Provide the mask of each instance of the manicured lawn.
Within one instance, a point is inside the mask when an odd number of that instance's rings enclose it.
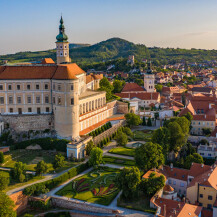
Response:
[[[26,164],[26,169],[31,171],[35,171],[35,167],[39,161],[43,160],[47,163],[49,167],[49,171],[55,170],[54,169],[52,164],[54,160],[54,158],[56,153],[50,152],[43,150],[15,150],[10,152],[5,155],[5,163],[0,166],[4,167],[13,168],[16,162],[20,161]],[[59,172],[63,170],[74,166],[77,164],[69,161],[66,161],[64,167],[57,170],[56,172]]]
[[[145,130],[141,131],[134,131],[134,138],[133,136],[134,140],[141,141],[145,141],[147,142],[151,141],[152,135],[152,131],[150,130]]]
[[[109,205],[116,196],[118,194],[119,190],[115,187],[114,180],[116,176],[120,171],[116,169],[104,167],[100,167],[96,169],[95,169],[71,182],[55,194],[57,194],[58,195],[85,201],[104,205]]]
[[[147,212],[155,214],[156,210],[151,208],[150,207],[150,198],[143,194],[144,193],[139,193],[139,195],[138,197],[131,200],[130,201],[126,201],[121,197],[118,199],[117,204],[118,206],[130,209],[138,210],[140,211]]]
[[[111,164],[115,164],[123,166],[135,166],[135,161],[133,160],[131,160],[120,158],[108,156],[104,156],[103,159],[105,163]]]
[[[118,147],[111,149],[109,152],[109,153],[114,154],[123,155],[130,156],[134,156],[135,154],[135,149],[131,148],[123,147]]]

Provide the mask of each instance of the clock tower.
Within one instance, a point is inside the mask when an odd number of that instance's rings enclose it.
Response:
[[[144,75],[144,88],[145,88],[147,92],[155,92],[155,75],[154,75],[152,70],[151,67],[151,62],[148,63],[148,68],[145,74]]]

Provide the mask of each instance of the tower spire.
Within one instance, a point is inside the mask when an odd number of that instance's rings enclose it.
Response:
[[[63,23],[64,23],[62,16],[61,14],[61,16],[59,28],[59,34],[56,36],[57,42],[67,42],[68,38],[68,37],[65,33],[65,27]]]

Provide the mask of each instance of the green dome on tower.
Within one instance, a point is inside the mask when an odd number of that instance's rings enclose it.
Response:
[[[68,37],[65,33],[65,28],[63,23],[64,23],[62,16],[61,16],[59,28],[59,34],[56,36],[57,42],[68,42],[67,39],[68,41]]]

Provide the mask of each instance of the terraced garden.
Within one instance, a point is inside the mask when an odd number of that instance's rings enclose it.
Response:
[[[137,141],[144,141],[148,142],[151,141],[153,131],[149,130],[143,130],[141,131],[137,130],[139,131],[134,131],[134,134],[133,139]]]
[[[38,162],[42,160],[43,160],[47,163],[49,167],[49,171],[55,170],[53,168],[52,162],[53,164],[54,158],[56,153],[51,153],[47,151],[41,150],[15,150],[13,151],[8,152],[10,153],[5,154],[5,162],[0,166],[4,167],[13,168],[16,162],[20,161],[26,164],[26,169],[28,170],[35,171],[35,167]],[[76,163],[71,162],[69,161],[65,161],[65,163],[64,167],[57,170],[56,172],[59,172],[75,165]]]
[[[135,166],[135,162],[134,160],[130,160],[122,158],[108,156],[104,156],[103,159],[105,163],[110,164],[114,164],[128,167],[133,166]]]
[[[60,190],[56,193],[58,195],[76,199],[89,202],[105,205],[109,205],[116,196],[117,195],[119,191],[116,187],[114,182],[116,175],[120,172],[118,171],[120,170],[111,168],[105,167],[97,167],[99,168],[95,169],[88,173],[74,180]]]
[[[109,153],[114,154],[120,155],[133,156],[135,155],[135,149],[131,148],[123,147],[115,147],[117,148],[112,148],[109,152]]]

